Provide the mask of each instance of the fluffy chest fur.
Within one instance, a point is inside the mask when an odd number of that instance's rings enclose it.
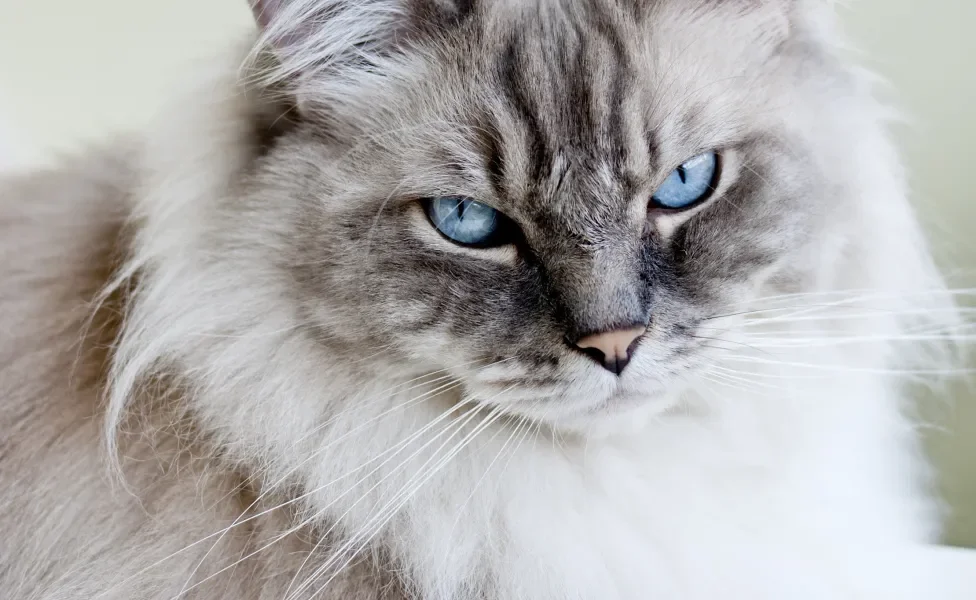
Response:
[[[890,589],[908,598],[928,584],[912,562],[912,549],[897,540],[927,539],[935,516],[928,501],[905,484],[904,475],[921,467],[897,415],[898,392],[869,374],[807,380],[800,390],[744,391],[720,383],[690,395],[714,410],[667,416],[627,436],[606,440],[557,439],[526,425],[485,427],[483,438],[468,437],[469,432],[491,419],[488,413],[426,432],[368,481],[372,484],[351,494],[352,503],[336,502],[333,490],[350,487],[335,482],[354,462],[319,473],[325,506],[347,519],[352,548],[370,538],[386,540],[407,563],[425,598],[690,598],[729,597],[856,598]],[[752,376],[785,372],[779,368],[750,370]],[[900,568],[896,577],[890,570],[892,547]],[[382,442],[362,457],[383,455]]]

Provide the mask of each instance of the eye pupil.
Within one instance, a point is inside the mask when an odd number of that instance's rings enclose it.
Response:
[[[713,192],[718,174],[718,155],[714,152],[709,152],[690,159],[673,171],[652,197],[653,204],[659,208],[672,209],[684,209],[696,204],[706,198]]]
[[[469,198],[457,196],[446,196],[426,200],[424,204],[429,220],[439,232],[450,240],[460,245],[475,247],[491,247],[501,245],[507,242],[503,235],[504,231],[505,219],[497,210]]]

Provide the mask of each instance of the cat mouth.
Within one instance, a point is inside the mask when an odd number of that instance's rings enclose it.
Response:
[[[636,433],[655,417],[665,413],[673,408],[673,403],[660,396],[627,392],[622,392],[606,398],[603,402],[556,412],[550,412],[541,416],[519,414],[519,416],[540,423],[556,431],[583,436],[589,438],[611,437]]]
[[[607,423],[619,419],[625,421],[638,414],[656,414],[666,412],[672,405],[666,400],[668,396],[663,389],[634,390],[617,383],[610,389],[595,390],[577,389],[571,384],[564,384],[548,386],[545,394],[540,387],[510,390],[497,384],[486,386],[494,389],[494,393],[483,390],[479,402],[498,409],[516,418],[528,420],[554,429],[575,432],[588,432],[595,427],[605,427]]]

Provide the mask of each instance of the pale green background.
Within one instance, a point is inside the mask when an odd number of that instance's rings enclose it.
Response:
[[[144,122],[158,107],[185,64],[205,55],[250,26],[245,0],[0,0],[0,116],[11,129],[5,142],[15,148],[15,157],[26,161],[46,156],[50,148],[70,149],[77,140],[96,138],[110,129],[130,128]],[[958,285],[976,285],[969,273],[976,267],[976,248],[970,230],[976,219],[972,188],[976,173],[971,146],[976,138],[976,30],[976,0],[853,0],[844,17],[865,62],[887,77],[912,126],[897,130],[912,171],[911,180],[918,205],[936,240],[945,265],[958,273]],[[971,390],[959,385],[954,398],[934,401],[929,416],[935,422],[930,445],[939,465],[943,487],[955,513],[949,541],[976,547],[976,407]]]

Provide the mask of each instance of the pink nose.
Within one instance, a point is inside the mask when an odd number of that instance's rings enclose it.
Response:
[[[575,345],[581,350],[599,363],[606,369],[616,374],[620,375],[629,363],[634,350],[640,338],[646,331],[646,327],[635,327],[626,329],[619,329],[586,336],[577,341]]]

